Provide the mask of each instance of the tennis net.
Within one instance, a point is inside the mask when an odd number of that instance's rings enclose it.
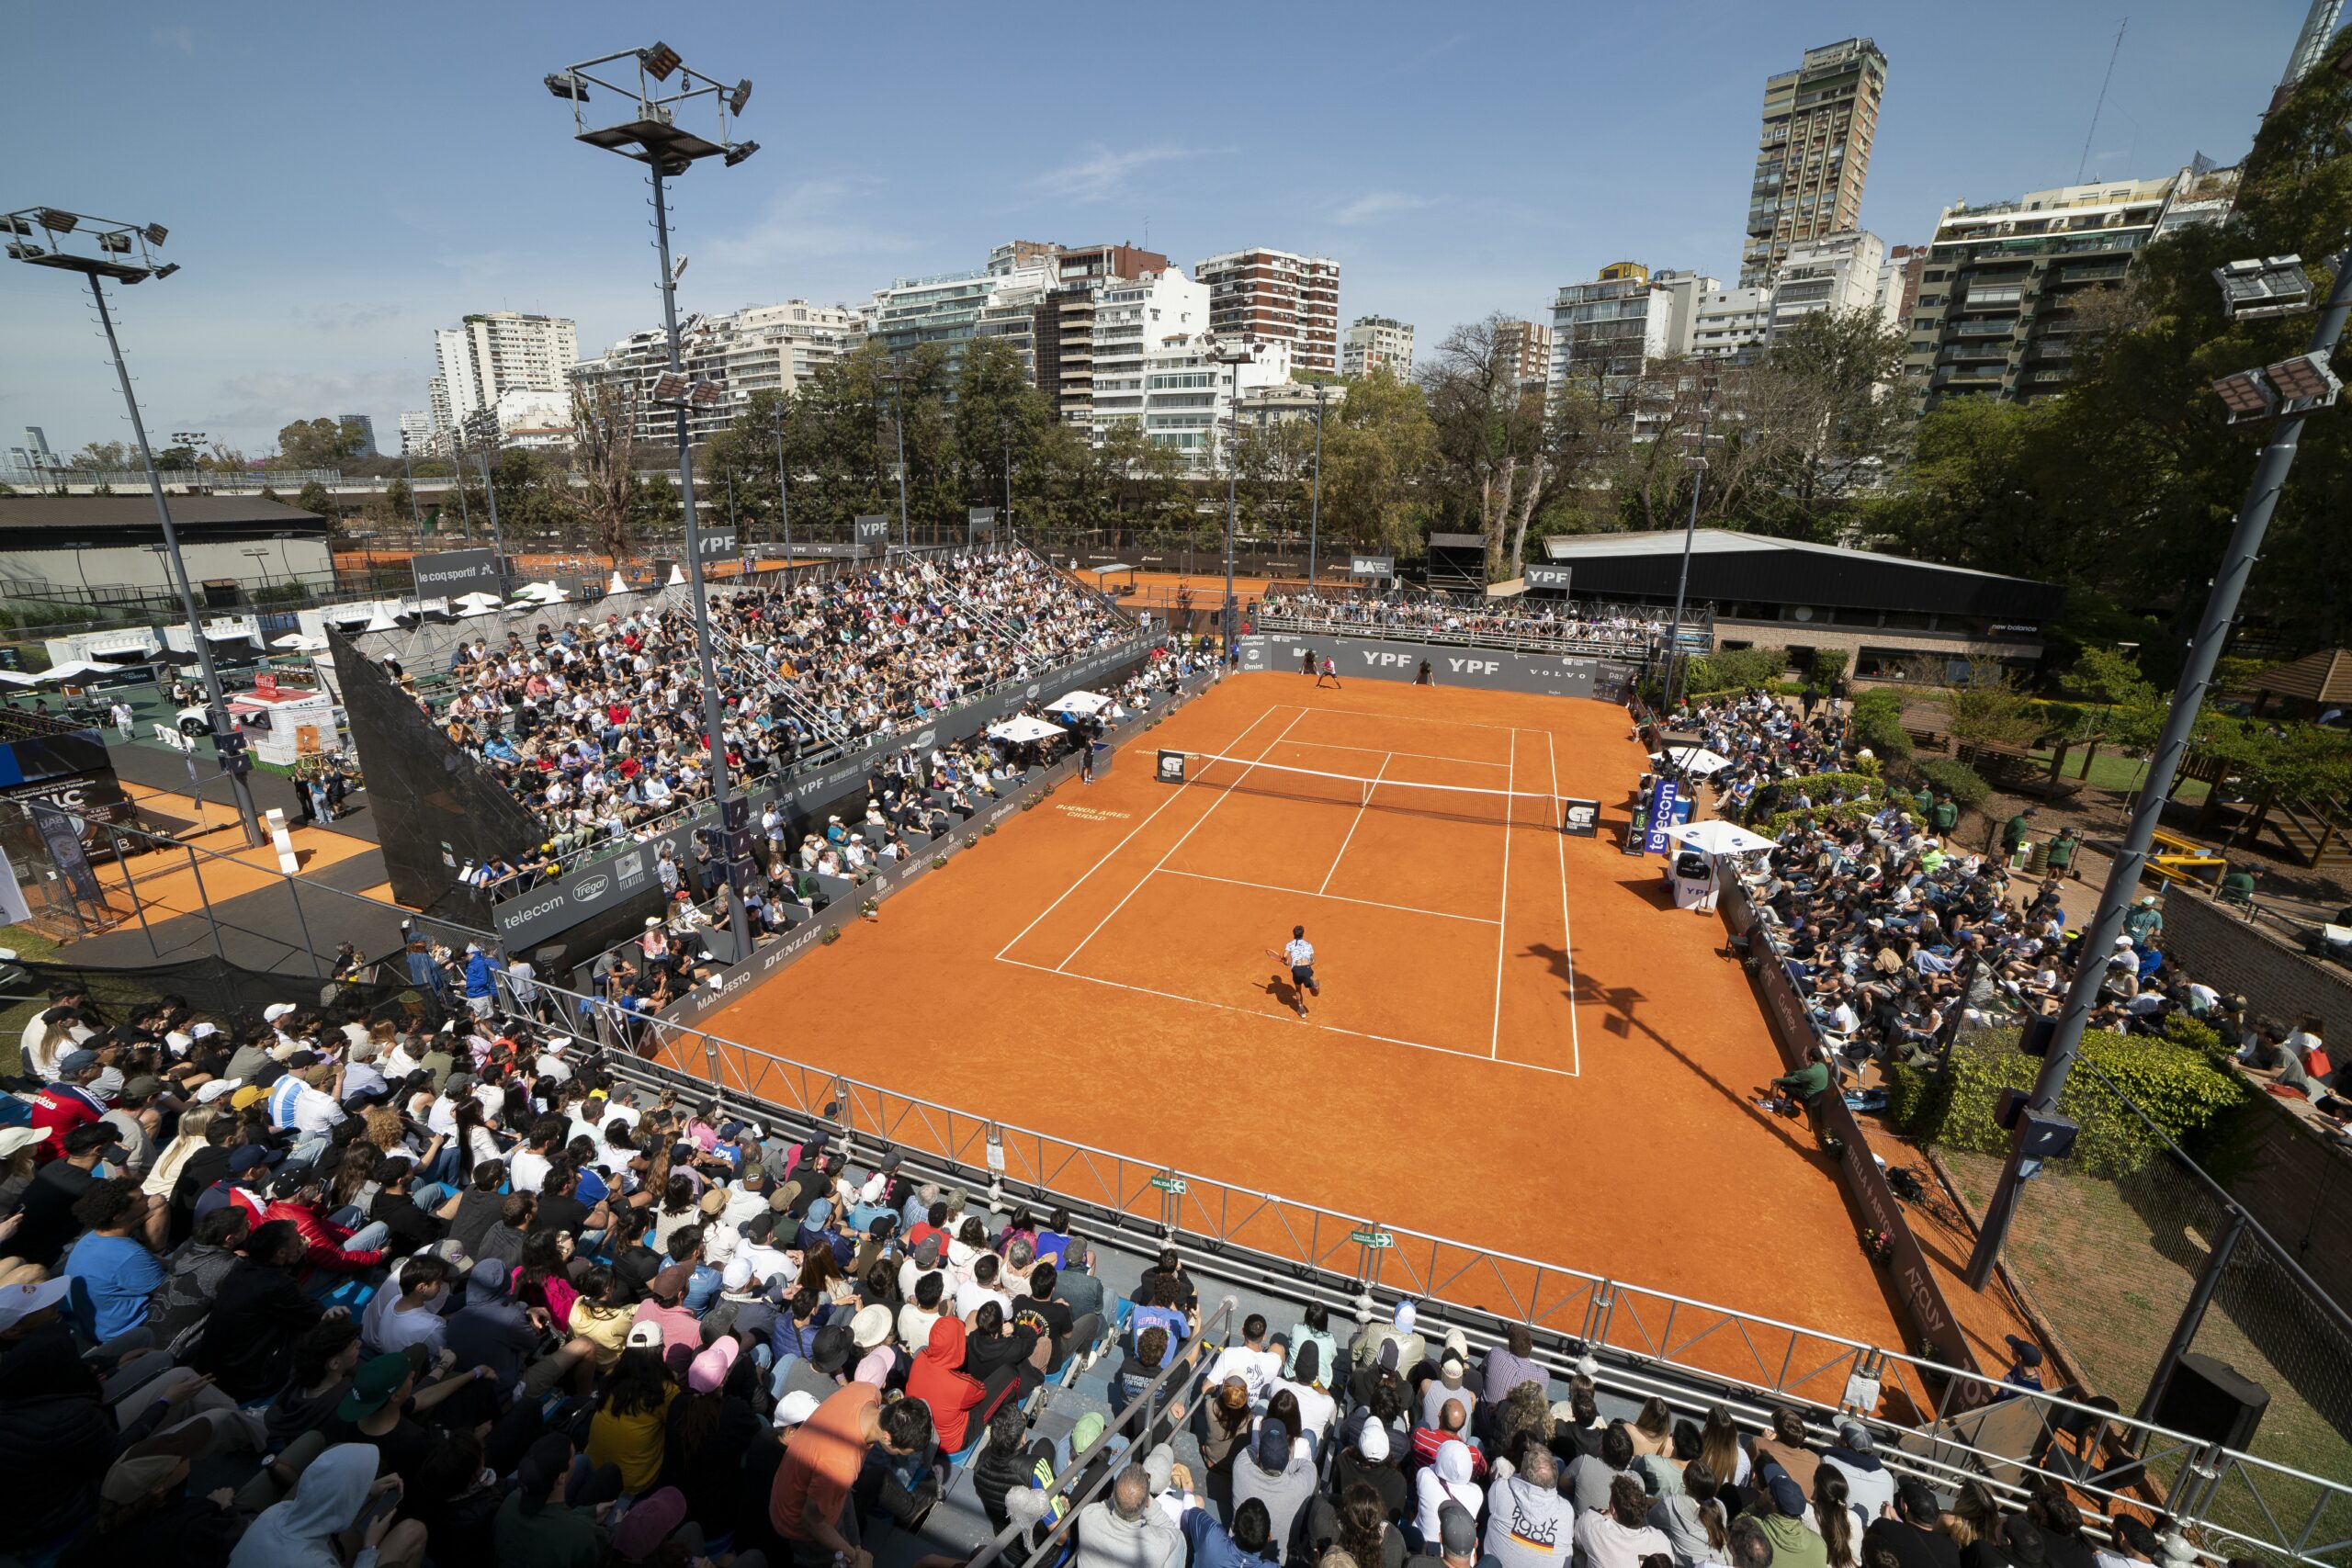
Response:
[[[1447,820],[1569,831],[1571,808],[1589,808],[1593,803],[1539,792],[1332,773],[1216,753],[1162,750],[1158,753],[1157,776],[1164,783],[1217,792],[1311,802],[1360,810],[1374,810]]]

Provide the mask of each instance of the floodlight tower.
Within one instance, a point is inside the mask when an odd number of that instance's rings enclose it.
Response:
[[[221,771],[229,777],[238,812],[252,848],[266,841],[247,778],[251,766],[243,738],[230,720],[222,689],[196,607],[184,558],[102,288],[109,278],[126,287],[175,274],[178,263],[155,263],[153,253],[164,243],[168,231],[161,224],[134,225],[52,208],[37,208],[0,216],[9,258],[31,265],[80,273],[86,278],[115,367],[155,508],[173,581],[193,641],[206,692],[208,727]]]
[[[715,663],[693,477],[689,410],[716,407],[721,389],[709,380],[689,381],[683,368],[666,204],[666,181],[712,156],[732,168],[757,152],[757,141],[732,140],[729,121],[741,114],[752,89],[749,78],[729,86],[684,66],[678,51],[659,41],[570,66],[543,79],[549,93],[571,103],[577,141],[645,164],[650,171],[666,335],[667,368],[655,381],[651,400],[673,408],[691,602],[695,617],[714,797],[720,810],[721,858],[728,869],[729,929],[740,962],[747,961],[752,949],[741,891],[750,870],[749,798],[737,798],[726,755],[725,710]],[[584,112],[591,85],[615,94],[625,106],[616,123],[592,127]],[[714,114],[716,140],[685,130],[679,122],[685,112]]]

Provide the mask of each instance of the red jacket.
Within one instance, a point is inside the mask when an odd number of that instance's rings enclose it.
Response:
[[[264,1222],[285,1220],[294,1224],[306,1244],[308,1252],[297,1277],[306,1282],[319,1269],[336,1273],[355,1273],[377,1267],[385,1258],[381,1250],[346,1250],[341,1246],[354,1232],[330,1224],[311,1210],[285,1199],[271,1201],[263,1215]]]
[[[963,1322],[952,1316],[941,1316],[933,1326],[926,1348],[917,1355],[908,1376],[906,1394],[924,1402],[931,1411],[942,1452],[956,1453],[966,1446],[968,1413],[981,1403],[986,1392],[982,1383],[961,1370],[966,1356],[966,1330]]]
[[[74,1128],[101,1121],[105,1109],[93,1094],[74,1085],[51,1084],[43,1088],[33,1099],[28,1123],[44,1134],[41,1142],[36,1145],[36,1163],[43,1164],[64,1154],[63,1137]]]

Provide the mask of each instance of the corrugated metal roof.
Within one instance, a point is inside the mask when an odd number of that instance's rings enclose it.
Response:
[[[2319,703],[2352,702],[2352,651],[2340,648],[2314,651],[2278,668],[2266,671],[2250,684],[2253,691]]]

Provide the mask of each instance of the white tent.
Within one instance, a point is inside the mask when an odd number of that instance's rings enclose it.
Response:
[[[684,586],[687,580],[681,564],[673,563],[666,586]]]
[[[622,593],[628,591],[626,583],[620,572],[616,569],[612,574],[607,588],[607,593]]]
[[[457,597],[456,604],[462,607],[481,609],[499,607],[501,601],[497,595],[477,591]]]
[[[272,641],[271,647],[297,651],[320,651],[329,648],[326,638],[300,633],[291,633]]]
[[[0,670],[0,683],[17,687],[29,687],[39,683],[42,677],[37,674],[28,674],[14,671]]]
[[[1046,705],[1050,712],[1070,712],[1086,715],[1097,713],[1111,705],[1111,699],[1093,692],[1081,690],[1072,692]]]
[[[1711,818],[1677,826],[1668,829],[1667,837],[1710,855],[1748,853],[1776,848],[1775,841],[1727,819]]]
[[[71,660],[37,674],[35,680],[44,682],[71,682],[84,680],[92,675],[119,674],[120,666],[88,660]]]
[[[1650,754],[1653,762],[1665,762],[1670,760],[1673,764],[1692,776],[1702,778],[1733,765],[1730,760],[1710,750],[1699,748],[1686,749],[1669,746],[1664,752]]]
[[[1063,736],[1066,732],[1061,727],[1023,715],[1016,715],[989,727],[987,733],[992,738],[1013,743],[1022,743],[1046,740]]]

